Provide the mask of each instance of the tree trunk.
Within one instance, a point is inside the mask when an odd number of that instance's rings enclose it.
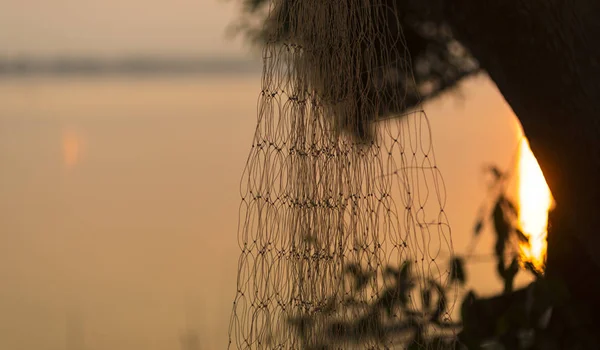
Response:
[[[551,216],[547,268],[547,277],[560,279],[566,283],[573,297],[583,299],[597,313],[600,309],[600,200],[600,130],[600,0],[449,0],[445,12],[458,37],[472,52],[493,80],[518,117],[556,201],[556,206]]]

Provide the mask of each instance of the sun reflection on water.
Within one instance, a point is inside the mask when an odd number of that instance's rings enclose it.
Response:
[[[62,144],[63,162],[66,169],[69,170],[75,167],[79,162],[82,154],[83,146],[83,140],[80,134],[75,130],[71,128],[65,128],[62,133]]]

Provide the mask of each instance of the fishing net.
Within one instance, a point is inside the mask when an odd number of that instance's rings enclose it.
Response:
[[[397,16],[402,9],[393,6],[396,2],[380,0],[290,0],[272,2],[265,28],[264,68],[258,106],[258,120],[250,153],[242,179],[238,238],[241,251],[238,270],[237,290],[230,325],[230,349],[385,349],[410,343],[425,348],[440,348],[452,341],[455,330],[450,319],[454,302],[448,258],[452,252],[450,229],[445,211],[445,189],[434,155],[428,119],[422,110],[406,111],[406,95],[416,89],[411,64]]]

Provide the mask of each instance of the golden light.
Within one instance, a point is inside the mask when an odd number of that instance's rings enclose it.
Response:
[[[62,140],[63,158],[64,164],[67,169],[72,169],[79,161],[81,156],[83,143],[81,138],[79,134],[75,131],[71,129],[64,129],[62,136]]]
[[[547,245],[546,241],[548,221],[548,213],[552,206],[553,200],[550,190],[546,182],[542,172],[530,148],[527,140],[524,137],[521,143],[519,153],[518,176],[519,227],[529,239],[529,245],[525,244],[520,245],[523,262],[531,262],[537,270],[542,271],[544,267],[545,263]]]

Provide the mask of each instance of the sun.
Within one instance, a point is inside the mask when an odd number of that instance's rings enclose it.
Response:
[[[546,241],[548,224],[548,213],[551,209],[553,205],[553,200],[552,195],[537,161],[530,148],[527,140],[523,137],[520,145],[518,169],[518,192],[519,214],[518,221],[519,227],[529,239],[529,244],[521,244],[520,247],[523,262],[531,262],[538,271],[543,271],[545,264],[547,245]]]

